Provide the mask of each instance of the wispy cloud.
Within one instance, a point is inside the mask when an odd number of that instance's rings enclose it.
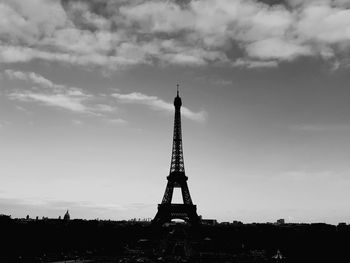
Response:
[[[8,69],[2,74],[12,80],[20,80],[38,85],[38,87],[26,89],[18,89],[8,94],[9,99],[27,102],[37,102],[47,106],[56,107],[79,113],[85,113],[95,115],[100,115],[108,113],[111,114],[117,112],[115,105],[103,104],[97,98],[97,96],[87,92],[82,89],[65,85],[57,84],[44,77],[39,74],[32,72],[25,72]]]
[[[97,104],[93,106],[94,111],[101,112],[111,113],[116,111],[116,107],[114,106],[109,105],[105,104]]]
[[[75,87],[70,87],[63,85],[53,83],[52,81],[46,78],[41,75],[34,72],[28,72],[18,71],[10,69],[6,69],[3,74],[7,77],[12,80],[22,80],[26,82],[28,82],[39,85],[41,88],[45,88],[45,91],[53,90],[57,92],[62,92],[66,91],[70,94],[80,95],[83,94],[82,90]]]
[[[233,62],[232,63],[233,66],[240,67],[251,68],[249,69],[258,68],[271,68],[276,67],[278,66],[278,62],[274,60],[268,60],[262,61],[258,60],[242,59],[240,58]]]
[[[11,79],[18,79],[22,80],[31,81],[36,84],[43,85],[41,86],[53,88],[58,87],[63,87],[61,86],[56,85],[49,80],[40,75],[37,74],[33,72],[26,72],[16,71],[9,69],[8,69],[3,72]]]
[[[103,116],[106,123],[123,125],[128,122],[120,117],[116,118],[113,114],[117,112],[117,107],[107,99],[111,96],[121,103],[127,103],[142,104],[147,106],[154,110],[169,112],[173,112],[174,108],[173,104],[165,101],[155,96],[151,96],[136,92],[127,94],[115,93],[108,95],[99,96],[87,92],[82,89],[54,83],[41,75],[33,72],[25,72],[8,69],[4,71],[3,75],[13,80],[20,80],[31,83],[38,84],[40,88],[36,88],[17,89],[8,94],[9,99],[25,102],[36,102],[46,106],[55,107],[68,110],[77,113],[84,113],[99,116]],[[205,122],[207,114],[205,111],[194,112],[183,106],[182,111],[183,116],[194,121]]]
[[[104,119],[104,122],[114,125],[126,125],[128,122],[126,120],[119,118],[116,118],[112,119]]]
[[[39,85],[40,89],[35,88],[35,90],[27,89],[26,90],[18,89],[8,95],[10,99],[21,101],[32,102],[38,102],[44,105],[48,106],[52,106],[61,108],[75,112],[84,113],[93,113],[91,108],[84,104],[85,102],[93,97],[92,95],[87,93],[80,89],[74,87],[70,87],[63,85],[56,84],[44,77],[36,73],[32,72],[28,72],[16,71],[9,69],[4,71],[5,76],[13,80],[14,79],[21,80]],[[105,109],[100,105],[96,105],[96,111]]]
[[[85,1],[75,0],[54,1],[38,0],[3,0],[0,4],[0,35],[2,36],[0,46],[0,62],[5,63],[27,62],[36,59],[80,65],[100,66],[115,69],[122,67],[140,64],[170,64],[200,66],[211,64],[224,63],[228,65],[252,68],[277,66],[281,61],[289,62],[301,57],[314,57],[342,65],[342,61],[349,59],[350,21],[350,11],[348,1],[321,0],[299,1],[292,0],[274,1],[278,4],[269,4],[265,1],[251,0],[216,0],[188,1],[184,4],[177,1],[141,0],[120,1],[98,0]]]
[[[114,97],[119,101],[123,103],[130,103],[146,105],[147,106],[154,110],[169,112],[173,112],[174,111],[174,107],[172,103],[167,102],[155,96],[151,96],[137,92],[133,92],[133,93],[126,94],[114,93],[111,95]],[[182,107],[182,115],[188,119],[200,122],[204,122],[206,119],[207,114],[205,111],[195,112],[192,111],[185,107]]]
[[[32,112],[25,108],[20,106],[16,105],[16,109],[27,114],[32,114]]]
[[[28,91],[22,92],[15,92],[10,94],[10,98],[15,100],[26,101],[35,101],[40,102],[48,106],[53,106],[63,108],[75,112],[85,113],[90,112],[88,107],[84,106],[82,102],[86,99],[80,96],[76,97],[65,94],[48,94],[36,93]]]

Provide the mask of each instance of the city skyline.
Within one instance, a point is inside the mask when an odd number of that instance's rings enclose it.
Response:
[[[184,160],[192,199],[199,215],[221,221],[265,222],[285,218],[287,222],[349,222],[350,216],[350,163],[350,94],[349,87],[350,7],[347,1],[314,0],[258,1],[203,0],[199,1],[118,1],[100,0],[86,1],[2,0],[0,4],[0,179],[0,212],[14,217],[37,216],[57,217],[69,209],[72,218],[107,219],[152,218],[164,193],[164,184],[170,168],[173,121],[173,102],[178,82],[183,105],[182,109]],[[174,200],[180,200],[180,193],[175,193]]]

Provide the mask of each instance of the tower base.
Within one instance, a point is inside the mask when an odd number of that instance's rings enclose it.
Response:
[[[192,225],[199,225],[200,223],[200,219],[196,211],[196,205],[188,204],[159,204],[158,207],[158,211],[155,217],[152,222],[152,224],[157,225],[163,225],[164,223],[171,222],[172,219],[180,219],[185,221],[191,224]]]

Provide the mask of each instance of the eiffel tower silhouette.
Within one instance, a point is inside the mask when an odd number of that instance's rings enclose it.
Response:
[[[174,219],[181,219],[188,222],[192,225],[196,225],[200,224],[200,219],[196,211],[196,206],[192,202],[187,182],[188,178],[185,174],[182,140],[181,121],[181,113],[180,109],[182,105],[182,101],[179,95],[179,85],[177,85],[177,95],[174,100],[175,111],[173,141],[171,162],[170,169],[170,173],[166,180],[168,180],[165,192],[161,204],[158,205],[158,211],[152,223],[157,225],[161,225]],[[183,204],[172,204],[172,200],[174,188],[181,188]]]

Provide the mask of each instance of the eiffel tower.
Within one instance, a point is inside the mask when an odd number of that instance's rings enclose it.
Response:
[[[182,101],[179,95],[179,85],[177,85],[177,95],[174,100],[175,111],[173,141],[171,162],[170,169],[170,173],[166,180],[168,180],[165,192],[161,204],[158,205],[158,211],[152,223],[156,225],[161,225],[174,219],[181,219],[188,222],[192,225],[196,225],[200,224],[200,219],[196,211],[196,206],[192,202],[187,182],[188,178],[185,173],[182,142],[181,119],[181,113],[180,109],[182,105]],[[174,188],[181,188],[183,204],[172,204],[172,200]]]

